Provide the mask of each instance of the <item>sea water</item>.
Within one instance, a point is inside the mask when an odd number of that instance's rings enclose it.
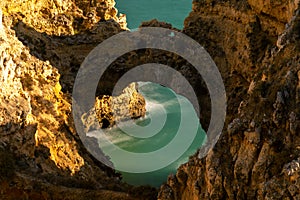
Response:
[[[116,0],[116,7],[120,13],[126,14],[128,26],[129,29],[133,29],[138,28],[142,21],[147,21],[154,19],[170,23],[175,27],[182,30],[183,26],[184,20],[192,10],[192,0]]]
[[[147,82],[139,82],[139,91],[144,97],[146,101],[146,116],[137,120],[123,123],[110,129],[106,129],[103,134],[115,145],[124,150],[136,153],[144,153],[156,151],[171,143],[178,135],[182,135],[180,140],[176,144],[168,153],[162,154],[160,159],[155,159],[151,156],[142,163],[134,163],[128,161],[128,157],[116,155],[112,156],[114,149],[111,144],[109,147],[101,147],[105,154],[109,156],[116,167],[124,166],[133,169],[138,168],[140,164],[147,165],[152,165],[156,163],[163,162],[173,156],[178,152],[181,146],[188,144],[187,150],[180,152],[181,156],[162,168],[154,171],[143,173],[131,173],[120,171],[125,182],[134,185],[151,185],[157,187],[167,180],[168,174],[175,174],[178,167],[182,164],[188,161],[189,156],[193,155],[201,145],[206,141],[206,135],[199,122],[199,120],[193,106],[187,98],[176,94],[173,90],[155,83]],[[134,134],[142,137],[133,137]]]
[[[176,134],[184,136],[170,152],[160,156],[162,160],[150,158],[144,161],[142,165],[153,165],[153,163],[165,162],[163,160],[171,157],[187,142],[189,144],[177,159],[167,164],[162,168],[154,171],[142,173],[131,173],[120,171],[125,182],[134,185],[149,185],[158,187],[167,180],[168,175],[175,174],[178,167],[182,164],[188,161],[189,156],[193,155],[201,146],[205,141],[206,135],[200,123],[192,104],[184,97],[176,94],[169,88],[154,83],[146,82],[147,83],[139,82],[139,92],[145,97],[147,113],[145,117],[135,120],[134,125],[130,122],[117,126],[105,131],[105,135],[112,143],[120,148],[130,152],[140,153],[144,153],[156,151],[171,143],[176,138]],[[126,14],[129,29],[134,29],[139,27],[141,22],[155,19],[169,23],[174,27],[182,30],[184,21],[192,9],[192,0],[116,0],[116,7],[120,13]],[[142,163],[136,163],[128,162],[128,158],[117,156],[110,156],[114,149],[106,148],[102,148],[104,152],[108,155],[115,166],[123,166],[135,169]],[[146,138],[136,138],[127,133],[139,134]],[[157,123],[155,127],[147,125]],[[194,138],[187,137],[194,133]]]

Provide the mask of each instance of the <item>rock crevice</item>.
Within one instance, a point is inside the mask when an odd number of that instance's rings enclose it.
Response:
[[[185,21],[184,32],[195,39],[207,49],[219,68],[225,83],[228,99],[228,107],[225,127],[220,139],[213,150],[204,159],[198,159],[196,155],[178,169],[177,174],[169,178],[167,184],[162,186],[159,195],[159,199],[282,199],[287,198],[296,199],[300,197],[299,188],[300,180],[298,170],[299,144],[299,122],[300,118],[298,96],[298,74],[300,69],[299,34],[299,1],[279,2],[256,2],[250,1],[193,1],[193,10]],[[184,182],[177,181],[182,173],[187,174],[188,179]]]

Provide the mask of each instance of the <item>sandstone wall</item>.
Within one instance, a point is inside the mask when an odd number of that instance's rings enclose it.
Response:
[[[158,199],[300,199],[299,136],[300,131],[299,92],[300,50],[299,35],[300,20],[299,11],[299,1],[284,1],[242,1],[193,1],[193,10],[185,21],[184,32],[195,39],[206,48],[215,61],[220,70],[225,83],[228,100],[228,106],[226,122],[222,135],[214,149],[203,159],[198,159],[196,154],[185,164],[180,167],[175,176],[170,176],[167,183],[161,187]]]
[[[118,122],[125,121],[142,117],[144,117],[146,112],[146,103],[144,97],[138,92],[137,83],[132,83],[128,86],[127,86],[119,96],[114,96],[104,95],[100,97],[96,97],[94,109],[86,113],[82,116],[82,120],[88,127],[97,120],[101,128],[108,128],[114,126]],[[89,129],[85,132],[90,131]]]
[[[170,176],[166,184],[161,187],[158,199],[300,199],[299,161],[300,149],[299,132],[300,108],[299,1],[238,1],[194,0],[193,10],[185,21],[184,32],[196,40],[207,49],[219,68],[223,77],[228,97],[228,109],[225,127],[220,140],[208,156],[201,160],[197,158],[197,154],[191,157],[188,163],[182,165],[174,176]],[[112,199],[133,199],[139,194],[138,199],[154,198],[156,190],[147,187],[135,188],[120,182],[119,176],[92,158],[82,145],[74,128],[70,107],[70,95],[77,70],[87,54],[99,43],[109,37],[125,29],[125,17],[117,17],[113,1],[31,1],[4,1],[0,3],[4,16],[4,27],[1,31],[0,56],[1,87],[0,98],[0,162],[1,182],[0,197],[11,199],[25,197],[31,199],[54,198],[87,199],[91,198]],[[148,50],[139,50],[128,54],[116,61],[108,71],[110,76],[105,77],[104,85],[107,90],[97,91],[102,95],[111,91],[112,84],[120,75],[136,65],[155,61],[173,67],[184,74],[198,91],[202,109],[201,122],[205,128],[209,122],[209,97],[201,78],[195,76],[191,66],[184,60],[173,54]],[[143,26],[161,26],[171,28],[169,24],[152,21]]]
[[[83,146],[75,130],[71,112],[71,98],[70,93],[78,68],[85,57],[99,42],[116,33],[126,29],[126,24],[123,16],[119,18],[114,7],[114,1],[92,2],[87,6],[87,1],[4,1],[0,2],[3,18],[1,12],[0,41],[0,161],[0,199],[89,199],[93,198],[104,199],[135,199],[139,189],[120,182],[120,175],[93,158]],[[156,191],[151,188],[143,190],[155,195]],[[96,15],[91,15],[91,9]],[[99,148],[98,153],[102,154]]]

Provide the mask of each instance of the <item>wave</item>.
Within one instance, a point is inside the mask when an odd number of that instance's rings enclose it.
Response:
[[[109,130],[103,129],[99,130],[95,130],[87,133],[86,135],[89,137],[93,137],[97,139],[99,144],[102,141],[109,141],[113,144],[117,145],[125,142],[129,142],[133,139],[129,136],[126,136],[128,135],[122,133],[120,129],[116,128],[112,128]],[[106,146],[101,146],[104,147]]]

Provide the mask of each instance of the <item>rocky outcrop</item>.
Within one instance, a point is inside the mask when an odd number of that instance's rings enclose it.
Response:
[[[44,0],[38,2],[31,0],[21,1],[23,0],[17,0],[15,1],[1,1],[0,6],[4,14],[9,15],[13,15],[15,20],[20,20],[32,28],[41,33],[45,33],[49,35],[73,35],[92,28],[100,21],[102,22],[111,20],[118,21],[122,28],[126,29],[126,15],[122,14],[117,16],[118,12],[115,7],[115,0],[91,0],[87,1],[81,0],[66,0],[62,1],[56,0],[52,1]]]
[[[122,31],[122,25],[116,17],[116,10],[112,8],[114,2],[105,1],[99,8],[95,5],[98,19],[88,27],[84,22],[87,15],[79,1],[38,1],[17,1],[11,2],[5,1],[0,3],[3,11],[3,18],[1,12],[0,41],[0,133],[0,199],[89,199],[93,198],[108,199],[136,199],[135,193],[140,190],[121,182],[119,174],[104,165],[92,157],[83,146],[75,130],[71,113],[71,98],[69,92],[78,69],[85,56],[101,41],[113,34]],[[57,25],[52,20],[57,17],[62,16],[62,26]],[[144,187],[143,190],[155,195],[155,189]],[[132,91],[132,96],[136,95],[142,103],[142,98]],[[138,105],[131,100],[133,106]]]
[[[195,39],[206,48],[220,69],[225,84],[228,100],[228,107],[225,127],[220,139],[214,149],[203,159],[199,159],[197,154],[191,157],[189,162],[180,167],[175,176],[170,176],[166,184],[161,187],[158,199],[300,199],[300,172],[299,168],[300,144],[299,138],[300,128],[299,96],[300,46],[300,35],[299,30],[300,24],[299,1],[282,2],[250,1],[243,1],[193,1],[193,10],[185,21],[184,32]]]
[[[93,120],[89,123],[94,123],[94,120],[98,120],[99,124],[101,128],[106,128],[111,127],[117,123],[117,122],[140,118],[145,116],[146,110],[145,108],[146,104],[144,97],[139,93],[138,94],[137,83],[132,83],[128,86],[127,86],[119,96],[113,96],[105,95],[101,97],[96,97],[94,109],[90,111],[82,116],[84,122],[87,126],[90,120]]]
[[[300,144],[299,136],[300,130],[300,58],[299,39],[300,35],[299,2],[236,0],[221,1],[209,0],[200,1],[194,0],[193,9],[186,21],[183,32],[196,40],[207,49],[219,68],[225,83],[228,100],[228,108],[225,128],[219,141],[213,150],[204,159],[198,159],[197,154],[191,157],[188,163],[181,165],[176,174],[169,177],[166,184],[161,187],[158,199],[299,199],[300,178],[299,166]],[[83,146],[74,128],[70,105],[71,100],[70,96],[76,73],[87,54],[98,44],[107,38],[125,29],[126,22],[123,14],[118,16],[113,1],[29,1],[2,1],[0,4],[5,16],[1,27],[0,60],[0,180],[0,198],[11,199],[25,198],[30,199],[89,199],[93,198],[110,199],[146,199],[155,196],[155,189],[146,187],[134,188],[121,182],[119,175],[90,156]],[[146,63],[156,62],[170,66],[184,74],[197,91],[202,110],[200,120],[204,128],[208,126],[210,115],[210,100],[205,85],[191,65],[177,55],[167,52],[159,52],[155,50],[141,49],[127,54],[121,57],[110,66],[104,79],[102,90],[97,91],[97,95],[109,95],[113,85],[120,76],[135,66]],[[169,24],[154,21],[143,23],[143,26],[158,26],[171,28]],[[113,100],[106,96],[96,102],[108,104]],[[98,109],[98,115],[110,116],[111,111]],[[144,104],[142,98],[138,97],[134,105]],[[145,111],[137,109],[138,113],[130,117],[141,115]]]

